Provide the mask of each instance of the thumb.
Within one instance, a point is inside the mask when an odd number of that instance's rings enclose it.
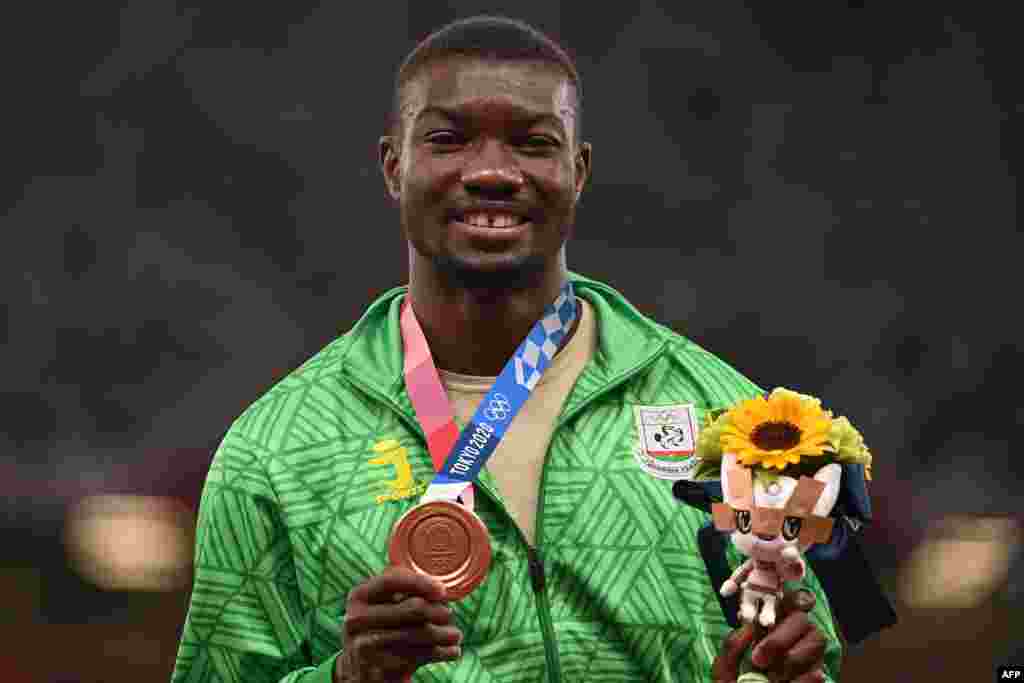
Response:
[[[733,631],[724,640],[721,650],[713,663],[712,676],[714,683],[734,683],[739,674],[739,669],[743,655],[754,639],[754,630],[752,624],[747,623]]]
[[[782,620],[791,613],[799,611],[807,613],[812,612],[816,604],[816,597],[813,592],[805,588],[801,588],[794,590],[785,590],[783,598],[780,602],[777,611],[778,619]]]

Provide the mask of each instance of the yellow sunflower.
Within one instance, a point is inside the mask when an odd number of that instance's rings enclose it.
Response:
[[[742,402],[732,409],[721,436],[722,450],[727,453],[734,453],[744,466],[760,465],[765,468],[784,469],[787,465],[799,463],[803,456],[821,456],[829,440],[832,423],[831,415],[822,409],[818,400],[783,389],[776,389],[767,399],[761,396]]]

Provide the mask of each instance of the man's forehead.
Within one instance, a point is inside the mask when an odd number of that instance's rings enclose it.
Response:
[[[575,94],[573,84],[567,75],[556,66],[543,62],[452,57],[432,61],[424,66],[403,89],[402,108],[403,117],[417,117],[425,108],[435,108],[453,110],[476,105],[505,105],[538,115],[551,115],[564,119],[575,119]]]

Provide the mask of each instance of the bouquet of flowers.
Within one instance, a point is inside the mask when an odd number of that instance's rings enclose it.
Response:
[[[695,454],[701,460],[695,479],[718,478],[723,453],[734,453],[742,466],[756,467],[763,477],[782,474],[792,475],[814,470],[828,463],[864,464],[867,480],[871,479],[872,456],[862,436],[846,417],[834,417],[831,411],[823,409],[819,399],[781,387],[773,390],[767,397],[759,396],[742,402],[733,407],[709,412],[699,436]]]

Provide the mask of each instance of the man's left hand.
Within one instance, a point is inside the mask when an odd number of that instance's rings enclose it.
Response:
[[[803,589],[785,593],[778,610],[782,618],[772,630],[766,632],[753,650],[753,663],[766,674],[773,683],[823,683],[825,679],[823,664],[827,642],[823,634],[809,619],[807,615],[814,607],[816,597],[809,591]],[[715,683],[734,683],[738,662],[727,661],[735,658],[737,648],[730,649],[728,643],[716,660],[714,669]],[[749,640],[741,637],[738,642]],[[749,624],[741,629],[750,629]]]

